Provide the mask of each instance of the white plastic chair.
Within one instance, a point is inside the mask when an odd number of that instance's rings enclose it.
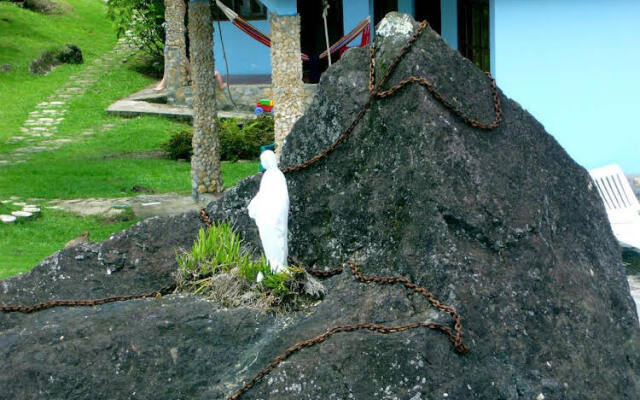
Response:
[[[628,247],[640,252],[640,205],[631,187],[620,166],[615,164],[591,170],[589,172],[604,203],[612,230],[616,238],[623,247]]]

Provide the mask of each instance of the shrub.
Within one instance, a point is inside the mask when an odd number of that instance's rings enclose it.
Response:
[[[255,159],[259,157],[260,153],[260,146],[270,144],[274,142],[273,118],[269,116],[262,116],[254,120],[232,119],[220,120],[219,124],[220,152],[220,159],[226,161],[236,161],[239,159]],[[186,130],[178,132],[171,137],[162,147],[168,158],[175,159],[190,159],[192,152],[192,132]]]
[[[59,65],[59,61],[55,56],[54,52],[50,51],[45,51],[36,59],[32,60],[29,64],[29,69],[32,74],[44,75],[51,71],[54,66]]]
[[[55,3],[51,1],[47,0],[24,0],[23,4],[23,8],[28,9],[35,12],[47,14],[52,14],[57,13],[61,11],[60,7]]]
[[[83,57],[80,48],[72,44],[67,44],[64,48],[52,51],[44,51],[39,58],[32,60],[29,65],[30,73],[44,75],[51,71],[54,67],[64,63],[75,64],[79,64],[83,62]]]
[[[219,125],[220,145],[220,154],[222,160],[226,160],[235,161],[239,159],[254,159],[260,157],[260,146],[270,144],[274,142],[274,126],[273,117],[268,116],[261,116],[253,120],[226,119],[221,121]]]
[[[192,132],[188,130],[182,130],[173,134],[168,141],[162,144],[162,149],[168,158],[175,160],[181,159],[190,160],[192,155]]]
[[[62,63],[73,64],[79,64],[83,63],[83,57],[81,49],[77,46],[72,44],[67,44],[65,47],[57,52],[57,56],[58,60]]]

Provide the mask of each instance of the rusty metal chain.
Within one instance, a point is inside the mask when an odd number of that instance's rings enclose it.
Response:
[[[289,347],[282,353],[273,359],[271,363],[266,366],[224,400],[236,400],[243,394],[276,368],[280,364],[296,352],[323,342],[333,335],[340,332],[354,332],[364,330],[385,334],[397,333],[417,328],[424,327],[440,331],[447,334],[457,353],[464,354],[470,350],[463,342],[461,317],[455,308],[441,303],[426,289],[412,282],[405,277],[400,276],[384,277],[363,275],[353,261],[347,261],[347,265],[358,280],[365,283],[391,284],[399,283],[419,294],[427,298],[432,305],[442,311],[450,314],[455,321],[453,330],[448,326],[432,322],[415,322],[393,326],[371,323],[352,324],[335,326],[316,336],[297,343]],[[329,270],[322,270],[312,269],[307,271],[315,275],[324,277],[336,275],[343,272],[343,266]]]
[[[391,284],[399,283],[411,290],[423,296],[438,310],[450,314],[454,321],[453,329],[448,326],[431,322],[416,322],[392,326],[370,323],[365,323],[335,326],[316,336],[297,343],[287,349],[253,377],[225,399],[234,400],[238,398],[289,357],[302,349],[323,342],[336,333],[366,330],[386,334],[401,332],[421,327],[425,327],[445,333],[453,344],[455,352],[465,354],[469,349],[463,342],[461,316],[454,307],[442,303],[428,290],[401,276],[392,276],[388,277],[362,274],[354,262],[348,261],[346,263],[356,279],[364,283]],[[375,99],[389,97],[408,84],[417,83],[424,87],[439,101],[467,124],[476,128],[488,130],[495,129],[503,119],[498,91],[494,79],[487,73],[491,83],[495,113],[495,119],[490,123],[484,123],[466,116],[437,91],[433,83],[422,77],[411,76],[386,90],[382,90],[400,61],[411,48],[416,40],[428,25],[424,20],[416,32],[402,48],[379,83],[375,85],[375,51],[372,43],[370,49],[369,88],[369,97],[361,110],[343,133],[328,147],[307,161],[282,169],[284,173],[305,169],[334,151],[351,133],[363,118]],[[31,306],[15,305],[0,305],[0,311],[29,313],[59,306],[94,306],[114,302],[157,297],[172,292],[176,286],[170,285],[158,291],[126,296],[115,296],[90,300],[52,300]],[[318,277],[329,277],[342,273],[344,266],[328,270],[309,269],[308,272]],[[205,226],[210,227],[211,221],[204,208],[199,213]]]
[[[0,311],[5,312],[10,312],[31,313],[59,306],[74,307],[82,307],[95,306],[114,302],[127,301],[136,299],[151,298],[156,298],[166,294],[170,293],[175,289],[176,285],[170,285],[160,290],[136,295],[119,296],[115,296],[97,299],[83,300],[50,300],[46,302],[29,306],[19,305],[4,305],[0,304]]]
[[[369,96],[367,100],[352,122],[334,142],[322,151],[311,158],[299,164],[283,168],[282,173],[288,173],[305,169],[327,156],[343,143],[361,121],[376,98],[387,98],[411,83],[416,83],[426,88],[441,104],[463,120],[466,124],[475,128],[486,130],[492,130],[498,127],[502,120],[502,110],[499,95],[495,81],[489,72],[485,73],[490,81],[495,115],[493,121],[489,123],[482,122],[465,115],[441,94],[436,89],[432,82],[423,77],[411,76],[401,81],[387,90],[383,90],[383,88],[402,59],[410,50],[415,42],[424,31],[428,25],[427,21],[422,21],[416,31],[394,59],[385,74],[376,86],[375,81],[376,70],[375,65],[375,49],[372,42],[369,51],[369,80],[368,84]]]
[[[399,325],[390,326],[372,323],[365,323],[334,326],[323,333],[290,346],[282,353],[276,357],[272,361],[249,380],[245,382],[229,396],[224,400],[236,400],[243,394],[276,368],[280,364],[295,353],[303,349],[323,342],[333,335],[340,332],[351,332],[367,330],[384,334],[389,334],[401,332],[421,327],[425,327],[443,332],[448,336],[458,354],[466,354],[469,350],[463,341],[463,337],[461,316],[454,307],[442,303],[427,289],[416,284],[404,276],[389,276],[365,275],[361,273],[357,265],[351,261],[346,261],[347,265],[356,279],[364,283],[375,283],[383,285],[400,283],[407,288],[425,297],[435,308],[450,315],[454,320],[454,328],[433,322],[415,322]],[[326,270],[318,269],[304,269],[312,275],[325,278],[341,274],[344,270],[344,265],[336,268]],[[199,212],[206,227],[211,227],[211,221],[204,208]],[[289,256],[289,262],[297,266],[304,267],[295,257]]]

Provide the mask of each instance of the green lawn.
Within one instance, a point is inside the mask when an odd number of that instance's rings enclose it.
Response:
[[[150,188],[159,193],[174,192],[186,194],[190,192],[189,163],[163,159],[159,147],[174,132],[188,127],[184,122],[149,116],[126,119],[106,114],[104,109],[114,101],[153,83],[154,79],[139,72],[145,69],[145,57],[135,57],[128,62],[108,71],[82,96],[74,98],[69,105],[69,110],[52,139],[63,138],[73,140],[59,149],[29,155],[23,163],[0,167],[0,201],[17,195],[25,202],[42,205],[42,213],[37,219],[9,225],[0,224],[0,279],[26,271],[85,231],[89,231],[93,241],[106,239],[110,234],[136,223],[135,217],[121,222],[94,217],[83,218],[60,211],[46,208],[47,200],[92,197],[119,197],[139,194],[132,191],[134,184]],[[10,153],[25,144],[8,144],[6,139],[19,133],[19,129],[35,106],[64,84],[70,75],[86,68],[87,64],[75,66],[59,66],[46,76],[31,76],[28,71],[28,62],[45,50],[72,43],[80,46],[87,62],[111,50],[116,41],[114,30],[105,15],[105,3],[100,0],[67,0],[71,10],[65,15],[40,15],[6,2],[0,2],[0,64],[12,64],[13,71],[0,74],[0,153]],[[223,178],[226,188],[235,185],[237,181],[258,171],[258,161],[232,163],[223,162]]]
[[[85,231],[90,232],[90,238],[94,241],[100,241],[106,239],[113,233],[128,227],[136,220],[116,222],[94,217],[80,217],[61,211],[43,208],[42,213],[36,220],[16,223],[12,225],[0,224],[0,280],[22,272],[26,272],[32,267],[48,256],[61,249],[67,241],[77,237]]]

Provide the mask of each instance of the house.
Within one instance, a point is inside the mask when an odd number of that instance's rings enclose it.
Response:
[[[331,44],[369,15],[375,25],[387,12],[395,10],[409,14],[418,20],[426,19],[451,47],[456,48],[479,67],[492,73],[503,91],[518,102],[538,119],[578,163],[589,169],[616,161],[628,173],[640,174],[640,129],[634,118],[640,102],[640,81],[636,72],[640,61],[640,24],[640,2],[633,0],[594,1],[541,0],[329,0],[328,33]],[[301,15],[301,46],[304,53],[315,55],[326,49],[321,0],[222,0],[231,8],[265,34],[269,34],[268,14]],[[226,55],[230,74],[239,77],[259,77],[267,81],[271,73],[270,50],[238,29],[220,14],[215,34],[216,67],[223,75],[227,72],[224,59]],[[309,64],[304,64],[304,77],[308,81],[312,78]],[[226,54],[221,51],[224,42]]]

